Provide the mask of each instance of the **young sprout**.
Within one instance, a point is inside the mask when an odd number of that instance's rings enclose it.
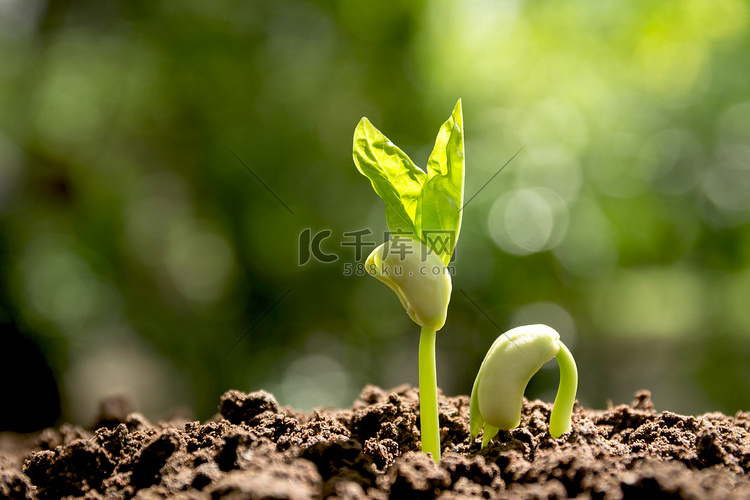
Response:
[[[393,238],[376,248],[367,259],[366,270],[373,276],[387,284],[396,294],[411,319],[421,327],[419,355],[420,418],[422,450],[431,454],[436,462],[440,462],[440,439],[435,358],[436,333],[445,323],[452,288],[450,274],[447,269],[458,238],[462,219],[464,168],[464,148],[461,103],[459,99],[448,121],[441,126],[425,172],[414,164],[412,160],[363,117],[357,126],[354,135],[353,157],[358,170],[370,180],[375,191],[385,203],[386,222]]]
[[[515,428],[520,422],[523,394],[530,379],[546,362],[556,356],[560,371],[560,381],[550,418],[550,436],[557,438],[571,429],[571,415],[577,389],[578,377],[576,363],[567,347],[561,342],[559,334],[549,326],[538,324],[514,328],[499,337],[492,345],[481,365],[472,389],[470,408],[470,432],[473,441],[478,435],[480,430],[484,427],[482,447],[486,446],[499,430]]]

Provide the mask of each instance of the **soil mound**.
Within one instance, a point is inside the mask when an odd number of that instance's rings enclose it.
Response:
[[[118,499],[297,499],[328,498],[342,499],[597,498],[750,498],[750,414],[741,412],[732,417],[715,412],[696,417],[656,411],[646,390],[636,394],[635,402],[600,411],[575,408],[572,431],[555,440],[548,435],[549,403],[524,400],[522,422],[517,429],[501,431],[488,447],[480,450],[481,438],[474,442],[469,437],[469,400],[466,396],[439,398],[443,456],[439,466],[419,451],[418,391],[406,385],[389,391],[368,385],[350,410],[321,409],[309,414],[280,407],[272,395],[262,391],[247,394],[232,390],[222,396],[218,415],[207,423],[176,421],[153,424],[137,413],[127,413],[127,405],[117,401],[104,404],[102,414],[93,430],[66,425],[31,436],[0,435],[0,498],[24,499],[97,498]]]

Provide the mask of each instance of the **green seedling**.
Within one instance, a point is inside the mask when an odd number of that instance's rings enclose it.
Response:
[[[436,462],[440,462],[440,443],[435,356],[436,333],[445,323],[452,287],[450,274],[447,268],[457,242],[461,224],[464,193],[464,147],[461,103],[459,99],[450,117],[441,127],[425,171],[416,166],[408,156],[364,118],[357,125],[354,136],[353,159],[358,170],[370,180],[375,191],[385,203],[386,222],[393,238],[375,249],[367,259],[366,270],[373,276],[387,284],[396,294],[412,320],[420,326],[419,362],[420,414],[422,448],[425,453],[430,453]]]
[[[517,327],[500,336],[492,345],[481,365],[472,389],[470,408],[470,432],[473,441],[484,426],[482,448],[502,429],[516,428],[520,423],[523,394],[530,379],[546,362],[556,356],[560,371],[560,381],[550,418],[549,430],[551,436],[557,438],[571,429],[571,415],[577,390],[578,378],[576,363],[567,347],[561,342],[558,332],[548,326],[539,324]]]

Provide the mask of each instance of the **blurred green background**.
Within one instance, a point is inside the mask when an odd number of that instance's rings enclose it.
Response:
[[[556,327],[579,361],[579,400],[590,408],[628,402],[636,389],[650,389],[658,409],[689,413],[750,409],[750,5],[743,0],[591,1],[547,0],[461,1],[148,1],[0,0],[0,316],[5,384],[15,396],[2,400],[3,413],[22,416],[36,406],[23,395],[44,385],[49,403],[38,408],[50,422],[56,417],[55,384],[59,389],[62,419],[91,424],[101,397],[122,392],[151,419],[184,407],[203,420],[215,413],[220,394],[229,389],[273,391],[281,403],[298,407],[349,406],[366,382],[388,387],[417,381],[417,330],[387,286],[346,270],[358,263],[344,233],[369,228],[379,244],[386,229],[382,203],[353,165],[351,154],[353,127],[365,115],[420,165],[425,164],[438,129],[461,96],[466,134],[466,198],[477,195],[466,208],[455,261],[454,292],[446,326],[438,336],[438,382],[447,395],[468,394],[478,366],[498,332],[485,313],[503,329],[538,321]],[[300,233],[331,230],[321,248],[337,261],[299,263]],[[528,396],[553,399],[558,371],[553,361],[530,384]],[[482,190],[494,173],[522,147],[520,154]],[[36,344],[51,371],[33,354]]]

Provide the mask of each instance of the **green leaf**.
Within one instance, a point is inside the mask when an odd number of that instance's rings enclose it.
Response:
[[[459,99],[450,117],[442,126],[438,134],[435,145],[428,161],[427,174],[428,180],[423,186],[416,213],[417,233],[422,235],[423,242],[440,256],[444,263],[448,265],[458,239],[462,218],[462,211],[464,196],[464,148],[461,100]]]
[[[355,129],[353,155],[356,166],[362,174],[369,178],[375,190],[385,204],[386,220],[391,233],[401,232],[421,242],[438,255],[445,265],[449,264],[459,236],[464,198],[464,145],[461,100],[459,99],[449,119],[441,126],[432,152],[429,158],[426,173],[414,164],[409,157],[391,142],[364,117]]]
[[[428,179],[426,174],[412,162],[410,158],[370,123],[366,118],[362,118],[356,128],[354,136],[353,157],[358,170],[370,180],[375,191],[385,203],[386,222],[392,233],[402,232],[414,239],[421,240],[421,234],[418,229],[416,220],[417,208],[424,182]]]

